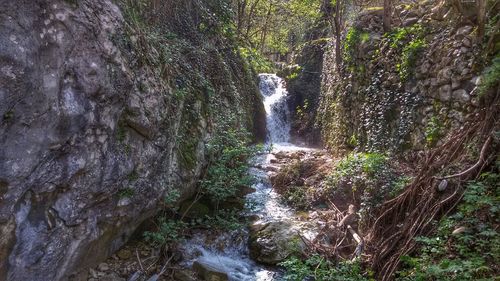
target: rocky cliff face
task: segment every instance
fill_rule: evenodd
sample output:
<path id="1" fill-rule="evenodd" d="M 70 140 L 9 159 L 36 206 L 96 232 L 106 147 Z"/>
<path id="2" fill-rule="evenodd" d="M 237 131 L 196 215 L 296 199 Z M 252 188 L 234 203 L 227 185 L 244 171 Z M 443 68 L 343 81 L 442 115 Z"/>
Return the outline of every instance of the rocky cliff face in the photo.
<path id="1" fill-rule="evenodd" d="M 228 40 L 215 31 L 217 23 L 204 24 L 213 29 L 200 31 L 197 24 L 213 21 L 214 7 L 194 1 L 168 1 L 169 11 L 177 13 L 177 17 L 169 17 L 160 29 L 138 15 L 130 1 L 116 3 L 106 0 L 61 1 L 54 0 L 20 1 L 0 0 L 0 134 L 0 280 L 66 280 L 80 270 L 105 258 L 120 247 L 142 221 L 154 214 L 165 196 L 178 189 L 184 199 L 192 193 L 205 165 L 205 142 L 224 119 L 258 132 L 255 120 L 259 118 L 260 102 L 253 75 L 241 66 L 245 65 Z M 190 36 L 183 36 L 177 28 L 191 25 Z"/>

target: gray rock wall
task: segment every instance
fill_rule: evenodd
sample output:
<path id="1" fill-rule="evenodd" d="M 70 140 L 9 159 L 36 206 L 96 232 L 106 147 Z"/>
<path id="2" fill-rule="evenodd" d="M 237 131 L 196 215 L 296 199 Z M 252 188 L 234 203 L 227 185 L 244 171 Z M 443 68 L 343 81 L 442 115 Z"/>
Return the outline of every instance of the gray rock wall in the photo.
<path id="1" fill-rule="evenodd" d="M 118 6 L 108 0 L 59 1 L 55 0 L 0 0 L 0 256 L 0 280 L 67 280 L 69 276 L 107 257 L 121 246 L 141 222 L 155 214 L 165 195 L 175 189 L 181 190 L 182 198 L 190 196 L 205 165 L 205 143 L 221 118 L 231 115 L 238 116 L 240 125 L 254 130 L 252 119 L 258 119 L 259 96 L 251 73 L 242 69 L 243 61 L 232 52 L 230 42 L 220 40 L 204 49 L 212 48 L 189 63 L 195 67 L 205 60 L 213 63 L 198 71 L 212 84 L 215 97 L 207 97 L 202 94 L 204 90 L 195 87 L 189 98 L 177 98 L 170 79 L 195 80 L 190 76 L 162 74 L 155 68 L 136 62 L 137 51 L 129 44 L 135 40 L 125 33 L 126 20 Z M 207 73 L 227 73 L 221 83 Z M 196 6 L 179 5 L 180 9 Z"/>

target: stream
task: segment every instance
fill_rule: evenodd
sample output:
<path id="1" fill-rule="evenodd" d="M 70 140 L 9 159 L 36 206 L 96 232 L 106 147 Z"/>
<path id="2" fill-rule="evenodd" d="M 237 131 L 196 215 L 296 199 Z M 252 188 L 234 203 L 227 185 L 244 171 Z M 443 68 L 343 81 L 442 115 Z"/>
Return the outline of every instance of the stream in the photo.
<path id="1" fill-rule="evenodd" d="M 250 160 L 251 167 L 249 172 L 255 180 L 252 186 L 256 191 L 246 196 L 246 206 L 243 211 L 245 216 L 258 217 L 261 223 L 290 219 L 294 215 L 292 210 L 281 203 L 278 194 L 273 191 L 266 168 L 274 157 L 273 154 L 282 151 L 309 150 L 308 148 L 299 147 L 290 143 L 290 114 L 286 100 L 288 95 L 283 80 L 274 74 L 259 74 L 260 81 L 259 86 L 266 112 L 267 130 L 267 145 L 272 147 L 271 153 L 259 154 Z M 249 255 L 248 242 L 249 234 L 247 229 L 243 229 L 223 234 L 207 243 L 206 233 L 199 233 L 184 243 L 183 250 L 187 257 L 193 257 L 186 262 L 185 266 L 190 266 L 195 262 L 201 263 L 214 269 L 228 274 L 230 281 L 264 281 L 281 280 L 282 275 L 277 268 L 260 265 L 251 259 Z"/>

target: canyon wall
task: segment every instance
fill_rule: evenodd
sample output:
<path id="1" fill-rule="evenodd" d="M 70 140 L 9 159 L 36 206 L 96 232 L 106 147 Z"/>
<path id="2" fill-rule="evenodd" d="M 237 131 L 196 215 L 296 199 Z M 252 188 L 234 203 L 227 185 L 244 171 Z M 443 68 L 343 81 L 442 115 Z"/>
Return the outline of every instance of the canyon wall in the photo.
<path id="1" fill-rule="evenodd" d="M 142 1 L 148 4 L 147 10 L 133 1 L 85 0 L 81 1 L 45 0 L 0 0 L 0 7 L 0 210 L 0 280 L 65 280 L 104 259 L 124 244 L 140 223 L 157 213 L 166 195 L 180 194 L 179 200 L 191 196 L 206 165 L 206 141 L 223 124 L 246 128 L 263 139 L 266 129 L 262 126 L 263 110 L 254 75 L 240 56 L 232 41 L 224 36 L 217 16 L 223 17 L 218 2 L 202 3 L 198 1 L 166 1 L 163 10 L 155 9 L 155 1 Z M 152 22 L 150 18 L 162 18 L 162 22 Z M 152 13 L 159 13 L 154 17 L 146 17 Z"/>

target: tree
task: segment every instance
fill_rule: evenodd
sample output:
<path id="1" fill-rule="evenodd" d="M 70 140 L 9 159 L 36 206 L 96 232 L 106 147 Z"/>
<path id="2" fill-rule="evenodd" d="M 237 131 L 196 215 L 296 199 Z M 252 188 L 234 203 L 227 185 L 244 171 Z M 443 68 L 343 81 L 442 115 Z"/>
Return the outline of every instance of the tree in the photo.
<path id="1" fill-rule="evenodd" d="M 389 32 L 391 29 L 391 24 L 392 6 L 392 0 L 384 0 L 384 7 L 383 20 L 383 24 L 384 32 Z"/>

